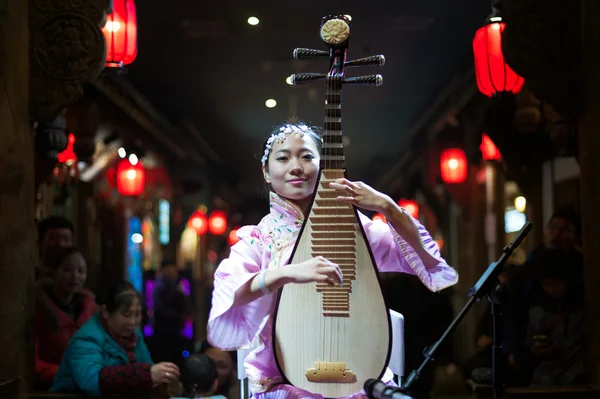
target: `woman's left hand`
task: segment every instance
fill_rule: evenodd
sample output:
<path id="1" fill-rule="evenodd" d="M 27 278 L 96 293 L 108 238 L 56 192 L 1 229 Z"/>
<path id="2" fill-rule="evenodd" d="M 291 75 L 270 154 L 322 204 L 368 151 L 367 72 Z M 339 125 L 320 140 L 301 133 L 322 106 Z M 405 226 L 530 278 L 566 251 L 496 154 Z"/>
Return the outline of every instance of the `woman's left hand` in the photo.
<path id="1" fill-rule="evenodd" d="M 345 178 L 342 178 L 330 183 L 330 187 L 340 192 L 346 194 L 346 196 L 339 195 L 337 199 L 341 201 L 350 203 L 360 208 L 385 214 L 386 212 L 394 203 L 390 197 L 377 191 L 363 182 L 352 182 Z"/>

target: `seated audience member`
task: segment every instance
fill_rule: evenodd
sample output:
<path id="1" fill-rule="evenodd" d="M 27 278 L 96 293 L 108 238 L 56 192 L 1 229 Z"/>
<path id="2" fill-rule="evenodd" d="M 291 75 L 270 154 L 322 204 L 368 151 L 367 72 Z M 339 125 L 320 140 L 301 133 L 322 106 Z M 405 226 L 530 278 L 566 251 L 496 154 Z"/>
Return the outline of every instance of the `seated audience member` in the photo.
<path id="1" fill-rule="evenodd" d="M 129 282 L 124 281 L 112 285 L 104 296 L 98 302 L 102 307 L 100 312 L 93 317 L 77 331 L 68 345 L 50 391 L 55 392 L 82 392 L 91 396 L 102 396 L 121 395 L 129 397 L 136 395 L 150 396 L 164 392 L 166 397 L 166 384 L 176 383 L 180 374 L 178 367 L 171 363 L 163 363 L 153 364 L 148 349 L 138 328 L 141 320 L 142 309 L 140 296 Z"/>
<path id="2" fill-rule="evenodd" d="M 208 341 L 204 341 L 201 345 L 200 352 L 212 359 L 216 366 L 218 382 L 216 393 L 231 398 L 237 397 L 239 390 L 239 382 L 237 378 L 236 361 L 236 352 L 228 352 L 212 346 Z"/>
<path id="3" fill-rule="evenodd" d="M 578 249 L 581 237 L 581 218 L 576 212 L 567 209 L 557 211 L 553 214 L 545 228 L 543 244 L 531 253 L 525 263 L 514 270 L 511 274 L 510 285 L 513 295 L 504 317 L 505 326 L 503 348 L 505 354 L 512 369 L 520 370 L 526 365 L 520 365 L 518 350 L 527 339 L 527 323 L 529 316 L 528 311 L 539 295 L 541 289 L 537 272 L 540 267 L 544 267 L 544 262 L 539 260 L 540 256 L 550 250 L 565 250 L 574 261 L 570 263 L 572 269 L 572 273 L 579 281 L 583 281 L 582 255 Z M 518 375 L 523 374 L 519 370 Z"/>
<path id="4" fill-rule="evenodd" d="M 55 264 L 55 259 L 61 249 L 73 246 L 73 226 L 71 222 L 62 216 L 50 216 L 39 222 L 38 230 L 39 261 L 35 266 L 35 280 L 48 279 L 50 274 L 51 264 Z"/>
<path id="5" fill-rule="evenodd" d="M 226 399 L 226 396 L 214 394 L 218 388 L 218 379 L 216 366 L 212 359 L 205 355 L 201 354 L 193 354 L 184 360 L 184 365 L 182 370 L 181 383 L 182 393 L 177 397 L 172 397 L 172 399 L 197 398 Z"/>
<path id="6" fill-rule="evenodd" d="M 529 309 L 527 340 L 524 348 L 530 356 L 529 364 L 532 370 L 531 386 L 562 386 L 583 384 L 585 380 L 583 361 L 584 349 L 584 303 L 581 276 L 574 272 L 581 267 L 579 258 L 569 251 L 554 249 L 547 249 L 540 255 L 536 272 L 541 290 Z"/>
<path id="7" fill-rule="evenodd" d="M 34 323 L 35 333 L 35 367 L 36 387 L 46 391 L 51 385 L 68 343 L 77 330 L 94 315 L 97 309 L 93 294 L 83 289 L 87 276 L 87 264 L 82 254 L 78 249 L 70 247 L 60 249 L 49 265 L 48 272 L 51 279 L 39 282 L 36 287 L 36 302 Z"/>

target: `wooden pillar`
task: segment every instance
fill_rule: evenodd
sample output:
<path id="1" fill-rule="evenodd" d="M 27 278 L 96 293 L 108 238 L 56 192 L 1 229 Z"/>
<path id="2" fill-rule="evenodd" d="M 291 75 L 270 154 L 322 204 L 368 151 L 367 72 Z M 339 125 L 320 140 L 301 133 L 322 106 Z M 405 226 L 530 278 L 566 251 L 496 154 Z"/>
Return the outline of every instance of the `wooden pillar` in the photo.
<path id="1" fill-rule="evenodd" d="M 30 320 L 32 308 L 34 277 L 34 263 L 36 255 L 34 215 L 34 184 L 32 131 L 29 121 L 29 61 L 28 2 L 21 0 L 0 0 L 0 77 L 2 89 L 0 95 L 0 170 L 0 381 L 15 378 L 20 378 L 12 392 L 6 396 L 0 391 L 0 396 L 11 398 L 24 398 L 33 360 L 33 344 Z"/>
<path id="2" fill-rule="evenodd" d="M 584 74 L 584 111 L 579 120 L 579 138 L 581 189 L 581 207 L 583 240 L 586 308 L 588 312 L 586 318 L 587 326 L 587 365 L 593 385 L 600 386 L 600 316 L 594 311 L 600 301 L 600 268 L 598 264 L 598 255 L 600 251 L 600 209 L 598 205 L 600 201 L 600 178 L 597 173 L 600 169 L 600 136 L 599 132 L 600 124 L 600 26 L 597 22 L 600 17 L 600 3 L 596 0 L 582 0 L 582 42 Z"/>

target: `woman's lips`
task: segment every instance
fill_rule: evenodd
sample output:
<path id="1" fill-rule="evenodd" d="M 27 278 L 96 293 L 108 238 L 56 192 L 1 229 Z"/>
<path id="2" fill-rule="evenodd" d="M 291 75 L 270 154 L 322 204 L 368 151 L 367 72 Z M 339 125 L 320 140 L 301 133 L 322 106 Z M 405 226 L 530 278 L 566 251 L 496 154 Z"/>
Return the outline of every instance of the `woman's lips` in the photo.
<path id="1" fill-rule="evenodd" d="M 301 185 L 307 180 L 305 179 L 291 179 L 293 180 L 288 180 L 287 183 L 294 185 Z"/>

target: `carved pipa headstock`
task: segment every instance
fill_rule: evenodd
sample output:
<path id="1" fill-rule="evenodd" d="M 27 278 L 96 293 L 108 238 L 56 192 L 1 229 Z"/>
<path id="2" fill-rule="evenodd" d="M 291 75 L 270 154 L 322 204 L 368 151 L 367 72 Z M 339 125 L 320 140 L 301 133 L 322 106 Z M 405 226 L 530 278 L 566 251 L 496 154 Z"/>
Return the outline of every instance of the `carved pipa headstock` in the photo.
<path id="1" fill-rule="evenodd" d="M 329 51 L 301 48 L 296 48 L 293 53 L 294 58 L 301 60 L 329 57 L 330 61 L 330 68 L 328 73 L 299 73 L 291 75 L 288 81 L 295 86 L 319 80 L 325 80 L 326 84 L 325 101 L 325 116 L 323 138 L 323 151 L 321 159 L 321 169 L 345 169 L 345 159 L 342 138 L 342 85 L 373 86 L 381 86 L 383 82 L 381 74 L 353 77 L 345 77 L 346 67 L 366 67 L 383 66 L 385 62 L 384 55 L 377 55 L 350 61 L 345 60 L 349 43 L 350 33 L 350 17 L 345 15 L 323 17 L 320 32 L 321 39 L 329 46 Z"/>

